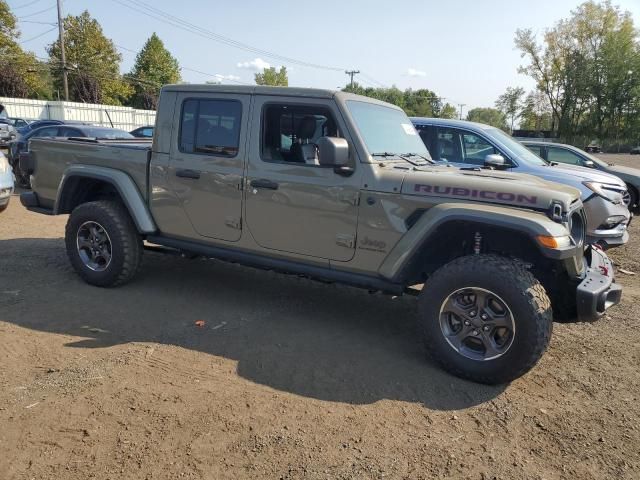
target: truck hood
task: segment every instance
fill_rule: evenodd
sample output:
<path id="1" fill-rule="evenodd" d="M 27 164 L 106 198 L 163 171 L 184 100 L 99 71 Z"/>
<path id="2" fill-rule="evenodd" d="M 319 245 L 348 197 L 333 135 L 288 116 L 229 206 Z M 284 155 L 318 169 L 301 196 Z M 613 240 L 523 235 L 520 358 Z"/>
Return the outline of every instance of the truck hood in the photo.
<path id="1" fill-rule="evenodd" d="M 541 174 L 545 174 L 543 178 L 553 181 L 560 181 L 564 183 L 568 180 L 579 181 L 592 181 L 615 185 L 625 188 L 625 183 L 619 178 L 612 174 L 585 167 L 568 165 L 553 165 L 541 168 Z"/>
<path id="2" fill-rule="evenodd" d="M 418 167 L 408 170 L 403 180 L 401 190 L 402 194 L 451 198 L 496 204 L 500 204 L 540 210 L 547 210 L 554 203 L 562 203 L 564 213 L 569 210 L 571 205 L 580 198 L 581 192 L 575 188 L 551 182 L 526 174 L 489 170 L 464 170 L 444 166 L 432 165 L 434 166 Z"/>

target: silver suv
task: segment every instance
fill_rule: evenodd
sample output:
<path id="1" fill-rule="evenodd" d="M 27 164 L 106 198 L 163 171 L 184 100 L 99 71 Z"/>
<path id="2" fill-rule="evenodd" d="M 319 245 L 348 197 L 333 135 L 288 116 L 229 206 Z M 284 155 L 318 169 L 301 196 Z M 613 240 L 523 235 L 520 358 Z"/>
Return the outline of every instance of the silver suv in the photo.
<path id="1" fill-rule="evenodd" d="M 629 238 L 627 228 L 631 215 L 624 202 L 624 198 L 627 194 L 627 187 L 624 181 L 613 175 L 578 166 L 560 165 L 551 164 L 536 155 L 523 145 L 499 129 L 488 125 L 465 121 L 429 118 L 411 118 L 425 144 L 435 160 L 446 162 L 465 168 L 481 168 L 485 166 L 491 166 L 497 169 L 530 174 L 551 181 L 571 186 L 580 190 L 587 219 L 587 242 L 597 243 L 606 248 L 626 244 Z"/>

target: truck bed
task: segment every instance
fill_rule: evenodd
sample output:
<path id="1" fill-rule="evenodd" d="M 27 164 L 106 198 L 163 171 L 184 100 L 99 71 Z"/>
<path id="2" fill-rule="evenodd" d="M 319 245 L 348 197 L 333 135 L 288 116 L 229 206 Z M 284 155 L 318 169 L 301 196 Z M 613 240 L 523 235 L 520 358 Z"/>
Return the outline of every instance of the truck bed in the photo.
<path id="1" fill-rule="evenodd" d="M 75 164 L 99 166 L 113 168 L 127 173 L 133 180 L 143 197 L 147 199 L 147 168 L 151 150 L 151 140 L 145 139 L 117 140 L 99 140 L 88 138 L 80 138 L 58 139 L 33 139 L 30 143 L 30 154 L 37 173 L 34 178 L 36 183 L 32 185 L 37 192 L 40 206 L 47 208 L 53 208 L 62 176 L 67 168 Z"/>

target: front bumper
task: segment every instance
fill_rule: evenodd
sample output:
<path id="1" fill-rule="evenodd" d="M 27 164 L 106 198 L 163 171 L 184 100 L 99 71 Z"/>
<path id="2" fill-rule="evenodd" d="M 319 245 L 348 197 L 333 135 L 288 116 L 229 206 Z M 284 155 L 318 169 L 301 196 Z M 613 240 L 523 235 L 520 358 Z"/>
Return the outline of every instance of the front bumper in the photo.
<path id="1" fill-rule="evenodd" d="M 13 192 L 13 187 L 11 186 L 4 186 L 4 188 L 0 182 L 0 212 L 5 210 L 7 207 L 10 201 L 11 195 Z"/>
<path id="2" fill-rule="evenodd" d="M 586 274 L 584 278 L 579 284 L 576 291 L 577 315 L 579 321 L 590 322 L 597 320 L 603 316 L 608 308 L 621 302 L 622 287 L 614 282 L 614 273 L 613 264 L 603 250 L 595 246 L 589 246 L 585 252 L 585 260 L 587 264 Z"/>

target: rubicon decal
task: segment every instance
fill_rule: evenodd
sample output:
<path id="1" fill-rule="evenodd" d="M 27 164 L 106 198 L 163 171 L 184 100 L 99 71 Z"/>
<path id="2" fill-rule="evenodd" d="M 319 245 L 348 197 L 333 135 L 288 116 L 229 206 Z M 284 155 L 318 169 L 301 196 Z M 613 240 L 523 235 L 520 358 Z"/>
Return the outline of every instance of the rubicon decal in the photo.
<path id="1" fill-rule="evenodd" d="M 488 190 L 484 190 L 470 189 L 462 187 L 439 186 L 435 186 L 423 184 L 417 184 L 413 187 L 415 192 L 434 194 L 446 196 L 451 196 L 467 198 L 476 198 L 488 200 L 496 200 L 501 201 L 535 205 L 538 199 L 537 196 L 526 195 L 509 192 L 500 192 Z"/>

